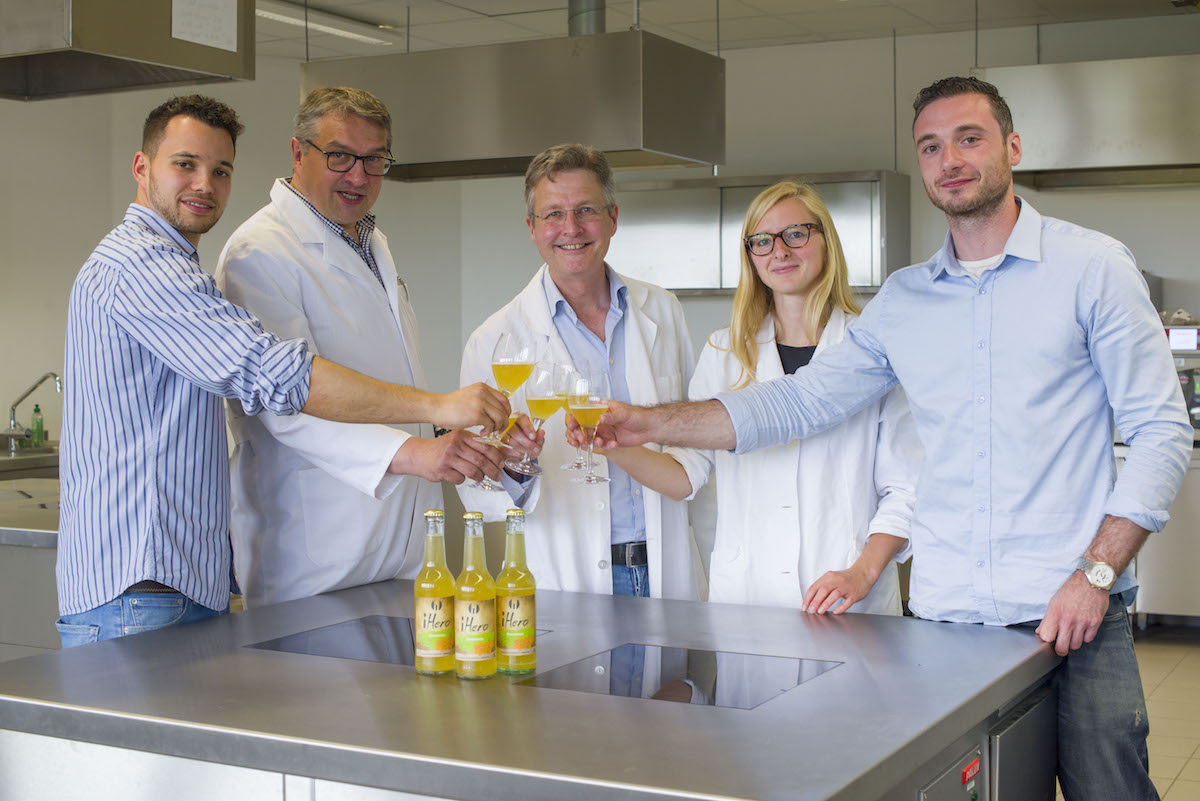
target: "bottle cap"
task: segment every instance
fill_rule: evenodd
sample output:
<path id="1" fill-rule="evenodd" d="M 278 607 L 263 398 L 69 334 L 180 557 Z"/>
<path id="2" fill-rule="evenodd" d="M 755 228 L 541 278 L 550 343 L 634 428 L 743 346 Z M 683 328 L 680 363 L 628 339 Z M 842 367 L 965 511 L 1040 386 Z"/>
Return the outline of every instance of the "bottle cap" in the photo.
<path id="1" fill-rule="evenodd" d="M 34 411 L 36 413 L 40 413 L 40 406 L 37 404 L 35 404 Z"/>
<path id="2" fill-rule="evenodd" d="M 522 509 L 510 509 L 506 512 L 508 518 L 525 518 L 525 511 Z"/>
<path id="3" fill-rule="evenodd" d="M 483 514 L 480 512 L 464 512 L 463 519 L 468 521 L 475 520 L 483 521 Z"/>
<path id="4" fill-rule="evenodd" d="M 444 518 L 444 511 L 440 509 L 432 509 L 425 511 L 424 515 L 427 519 L 430 518 Z"/>

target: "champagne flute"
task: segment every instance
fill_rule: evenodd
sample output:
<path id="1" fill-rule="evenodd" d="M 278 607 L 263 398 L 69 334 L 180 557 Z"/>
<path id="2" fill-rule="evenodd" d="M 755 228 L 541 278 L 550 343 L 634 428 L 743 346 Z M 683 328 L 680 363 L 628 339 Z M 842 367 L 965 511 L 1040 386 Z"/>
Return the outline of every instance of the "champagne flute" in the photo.
<path id="1" fill-rule="evenodd" d="M 525 384 L 525 398 L 531 419 L 535 427 L 535 433 L 540 430 L 545 421 L 564 406 L 571 372 L 570 366 L 565 364 L 540 362 L 534 366 L 533 370 Z M 525 475 L 538 475 L 542 473 L 542 468 L 532 462 L 530 456 L 527 452 L 519 462 L 512 458 L 505 461 L 506 467 Z"/>
<path id="2" fill-rule="evenodd" d="M 604 371 L 590 371 L 577 377 L 572 386 L 568 398 L 569 408 L 582 429 L 588 442 L 586 472 L 585 476 L 573 480 L 572 483 L 596 484 L 609 482 L 609 478 L 595 474 L 593 467 L 593 449 L 596 430 L 600 417 L 608 409 L 608 399 L 612 396 L 609 374 Z"/>
<path id="3" fill-rule="evenodd" d="M 506 397 L 510 397 L 529 378 L 538 354 L 544 347 L 548 339 L 545 335 L 532 334 L 526 331 L 506 331 L 501 334 L 492 352 L 492 369 L 497 387 Z M 515 425 L 517 417 L 514 413 L 509 417 L 508 424 L 502 431 L 493 431 L 476 439 L 497 448 L 507 447 L 502 437 Z M 485 476 L 482 480 L 474 483 L 473 487 L 488 491 L 504 491 L 502 485 Z"/>
<path id="4" fill-rule="evenodd" d="M 573 462 L 562 465 L 560 469 L 564 471 L 581 472 L 586 470 L 586 462 L 585 453 L 581 446 L 576 446 L 575 451 L 575 458 Z M 572 392 L 579 374 L 573 366 L 569 366 L 569 371 L 567 379 L 567 393 L 563 398 L 563 404 L 566 414 L 571 415 L 569 404 L 570 393 Z"/>

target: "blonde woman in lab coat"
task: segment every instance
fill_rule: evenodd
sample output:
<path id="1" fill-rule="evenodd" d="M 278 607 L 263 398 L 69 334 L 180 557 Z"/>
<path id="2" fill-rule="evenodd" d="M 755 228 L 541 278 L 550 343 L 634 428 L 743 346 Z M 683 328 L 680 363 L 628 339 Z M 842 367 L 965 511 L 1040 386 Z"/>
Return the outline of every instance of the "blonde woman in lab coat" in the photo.
<path id="1" fill-rule="evenodd" d="M 716 469 L 717 523 L 710 569 L 710 601 L 785 606 L 818 613 L 854 611 L 887 614 L 902 612 L 896 563 L 907 557 L 910 521 L 922 453 L 904 395 L 898 388 L 842 424 L 810 438 L 741 455 L 707 451 L 702 459 L 686 459 L 686 466 L 668 455 L 643 448 L 617 448 L 605 454 L 641 483 L 674 498 L 692 498 Z M 714 332 L 707 341 L 688 389 L 692 401 L 785 375 L 844 338 L 859 309 L 851 295 L 843 251 L 828 209 L 813 187 L 786 180 L 763 191 L 752 201 L 744 220 L 741 273 L 730 326 Z"/>

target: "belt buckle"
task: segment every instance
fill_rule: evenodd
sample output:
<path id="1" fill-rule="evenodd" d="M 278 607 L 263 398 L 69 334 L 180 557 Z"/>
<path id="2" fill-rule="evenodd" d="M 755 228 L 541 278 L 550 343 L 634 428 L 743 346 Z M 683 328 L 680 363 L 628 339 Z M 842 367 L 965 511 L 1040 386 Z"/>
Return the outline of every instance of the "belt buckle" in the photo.
<path id="1" fill-rule="evenodd" d="M 633 554 L 636 543 L 630 542 L 623 544 L 624 560 L 626 568 L 632 570 L 635 566 L 633 563 Z"/>

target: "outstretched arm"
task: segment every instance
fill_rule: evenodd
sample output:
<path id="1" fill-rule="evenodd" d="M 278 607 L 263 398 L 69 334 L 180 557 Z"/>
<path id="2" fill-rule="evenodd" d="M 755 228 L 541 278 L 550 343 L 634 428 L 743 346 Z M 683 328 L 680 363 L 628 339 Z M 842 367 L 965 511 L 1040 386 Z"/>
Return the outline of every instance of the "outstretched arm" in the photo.
<path id="1" fill-rule="evenodd" d="M 432 393 L 412 387 L 382 382 L 320 357 L 314 357 L 313 361 L 309 397 L 302 411 L 313 416 L 345 422 L 372 423 L 394 423 L 427 422 L 450 429 L 481 425 L 487 430 L 503 429 L 507 424 L 509 413 L 509 401 L 498 391 L 479 382 L 447 394 Z"/>
<path id="2" fill-rule="evenodd" d="M 729 450 L 737 444 L 732 422 L 723 404 L 715 400 L 698 402 L 680 402 L 651 407 L 635 406 L 609 400 L 609 410 L 602 416 L 597 430 L 596 443 L 601 448 L 627 447 L 641 445 L 650 442 L 696 448 Z"/>

